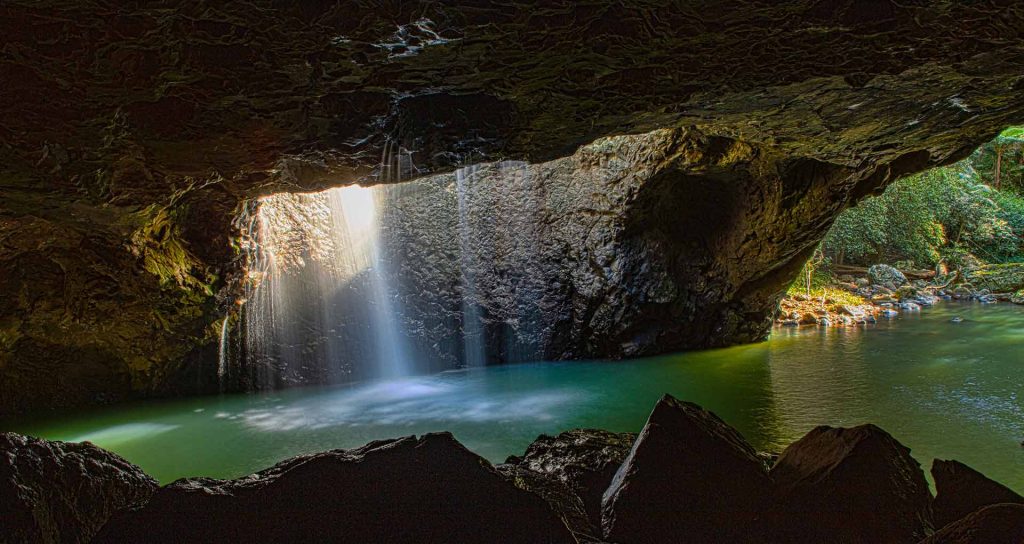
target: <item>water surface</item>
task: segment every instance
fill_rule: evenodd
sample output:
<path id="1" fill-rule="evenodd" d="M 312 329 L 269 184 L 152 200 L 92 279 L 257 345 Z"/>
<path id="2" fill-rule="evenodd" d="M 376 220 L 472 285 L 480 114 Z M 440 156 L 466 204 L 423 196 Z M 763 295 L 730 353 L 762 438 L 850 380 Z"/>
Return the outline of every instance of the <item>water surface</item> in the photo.
<path id="1" fill-rule="evenodd" d="M 631 361 L 539 363 L 481 368 L 403 380 L 343 387 L 294 389 L 263 395 L 228 395 L 120 405 L 46 420 L 6 422 L 2 428 L 51 439 L 93 442 L 122 455 L 165 483 L 183 476 L 235 477 L 257 470 L 293 455 L 327 449 L 354 447 L 375 439 L 448 430 L 471 449 L 495 462 L 522 451 L 539 433 L 552 434 L 575 427 L 597 427 L 618 431 L 639 431 L 656 400 L 665 392 L 706 406 L 742 432 L 758 449 L 778 451 L 818 424 L 847 426 L 870 422 L 881 426 L 909 447 L 926 468 L 934 457 L 958 459 L 1024 493 L 1024 306 L 950 303 L 865 328 L 777 329 L 770 341 L 754 345 Z M 951 323 L 952 316 L 963 316 L 963 323 Z"/>

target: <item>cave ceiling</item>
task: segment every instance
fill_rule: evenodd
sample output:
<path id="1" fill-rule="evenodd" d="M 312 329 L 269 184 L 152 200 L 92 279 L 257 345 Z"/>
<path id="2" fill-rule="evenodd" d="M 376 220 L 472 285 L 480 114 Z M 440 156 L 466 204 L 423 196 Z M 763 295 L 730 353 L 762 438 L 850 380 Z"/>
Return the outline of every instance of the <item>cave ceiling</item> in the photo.
<path id="1" fill-rule="evenodd" d="M 780 199 L 734 203 L 756 237 L 735 233 L 736 248 L 762 244 L 742 267 L 735 255 L 701 256 L 722 280 L 721 297 L 706 304 L 723 307 L 724 330 L 743 329 L 743 321 L 763 322 L 777 294 L 840 210 L 902 175 L 957 160 L 1010 124 L 1024 122 L 1024 6 L 1018 1 L 829 0 L 755 1 L 378 1 L 124 2 L 93 0 L 10 0 L 0 4 L 0 370 L 0 411 L 100 402 L 145 393 L 181 392 L 176 374 L 216 355 L 219 321 L 231 313 L 241 274 L 235 239 L 255 197 L 281 191 L 310 191 L 343 184 L 391 182 L 447 172 L 464 165 L 497 160 L 554 161 L 601 137 L 650 134 L 673 148 L 635 151 L 636 164 L 650 164 L 650 179 L 693 180 L 704 172 L 675 176 L 662 171 L 702 164 L 710 148 L 745 149 L 707 180 L 746 180 L 733 186 Z M 696 217 L 713 217 L 714 202 L 695 202 Z M 742 299 L 757 301 L 757 312 L 737 311 Z M 692 292 L 719 293 L 702 287 L 697 274 Z"/>

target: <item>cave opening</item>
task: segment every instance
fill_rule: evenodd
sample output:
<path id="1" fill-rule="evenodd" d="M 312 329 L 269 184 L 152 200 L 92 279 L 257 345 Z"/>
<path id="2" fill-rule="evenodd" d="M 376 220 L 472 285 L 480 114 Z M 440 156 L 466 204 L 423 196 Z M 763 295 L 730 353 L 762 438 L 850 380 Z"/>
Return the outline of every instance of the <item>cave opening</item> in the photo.
<path id="1" fill-rule="evenodd" d="M 1024 539 L 1024 366 L 1024 129 L 1024 10 L 1012 1 L 569 2 L 371 2 L 131 3 L 9 0 L 0 11 L 0 338 L 0 542 L 613 542 L 618 544 L 676 542 L 1017 542 Z"/>

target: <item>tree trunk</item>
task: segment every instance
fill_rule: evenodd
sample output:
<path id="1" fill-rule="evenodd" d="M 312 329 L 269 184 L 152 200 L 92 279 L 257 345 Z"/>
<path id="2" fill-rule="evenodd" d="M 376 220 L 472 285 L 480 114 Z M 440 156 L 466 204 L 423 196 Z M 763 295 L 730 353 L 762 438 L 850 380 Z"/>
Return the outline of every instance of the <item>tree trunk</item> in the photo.
<path id="1" fill-rule="evenodd" d="M 1003 153 L 1003 146 L 997 145 L 995 148 L 996 154 L 996 158 L 994 172 L 994 187 L 998 190 L 1000 189 L 1001 175 L 1001 161 Z"/>

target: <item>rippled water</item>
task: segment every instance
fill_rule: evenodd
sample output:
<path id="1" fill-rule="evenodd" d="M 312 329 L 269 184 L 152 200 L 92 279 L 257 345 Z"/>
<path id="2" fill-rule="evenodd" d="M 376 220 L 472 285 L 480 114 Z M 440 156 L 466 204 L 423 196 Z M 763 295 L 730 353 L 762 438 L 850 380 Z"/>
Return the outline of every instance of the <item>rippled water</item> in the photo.
<path id="1" fill-rule="evenodd" d="M 948 304 L 863 329 L 778 329 L 768 343 L 633 361 L 544 363 L 482 368 L 399 381 L 337 388 L 295 389 L 262 396 L 230 395 L 124 405 L 42 421 L 7 422 L 3 428 L 52 439 L 90 441 L 119 453 L 164 482 L 183 476 L 237 477 L 298 453 L 357 446 L 374 439 L 449 429 L 471 449 L 496 462 L 521 451 L 540 433 L 550 434 L 574 427 L 599 427 L 617 431 L 639 431 L 655 401 L 665 392 L 709 407 L 742 432 L 757 448 L 777 451 L 817 424 L 852 425 L 872 421 L 909 446 L 926 468 L 933 457 L 958 459 L 1024 493 L 1024 306 Z M 961 323 L 949 322 L 955 314 L 965 318 Z"/>

